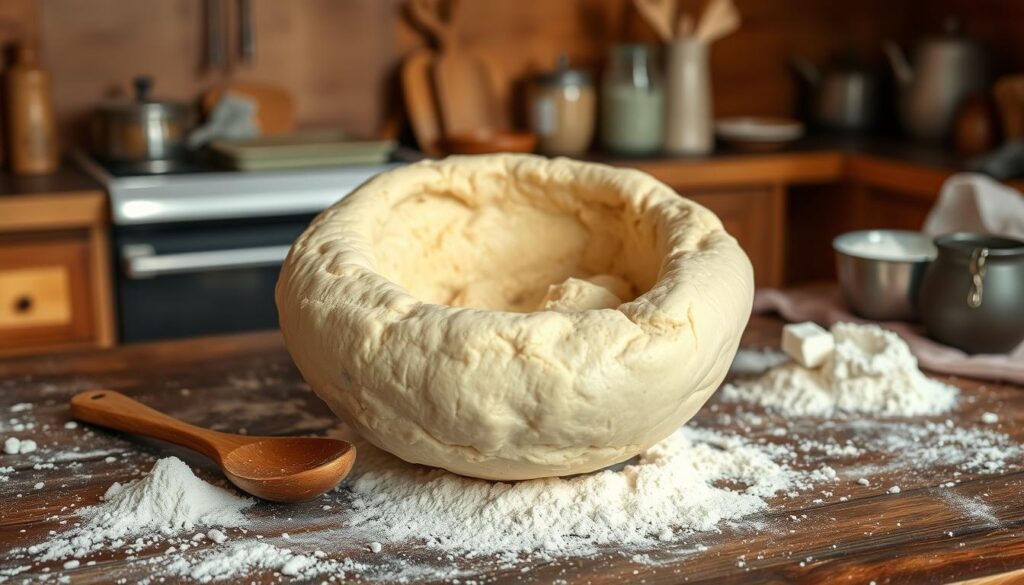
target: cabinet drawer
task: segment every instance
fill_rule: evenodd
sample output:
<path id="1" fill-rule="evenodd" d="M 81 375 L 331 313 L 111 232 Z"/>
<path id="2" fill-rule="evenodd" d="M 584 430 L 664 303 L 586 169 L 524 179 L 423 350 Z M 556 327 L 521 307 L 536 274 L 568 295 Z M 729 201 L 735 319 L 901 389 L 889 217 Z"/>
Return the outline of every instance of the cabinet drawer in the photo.
<path id="1" fill-rule="evenodd" d="M 93 301 L 89 275 L 89 249 L 85 235 L 70 234 L 37 239 L 0 240 L 0 350 L 25 350 L 34 346 L 72 344 L 90 341 L 94 335 L 94 322 L 91 307 Z"/>
<path id="2" fill-rule="evenodd" d="M 31 268 L 10 269 L 6 270 L 0 268 L 0 329 L 35 327 L 51 325 L 65 325 L 71 321 L 72 312 L 68 268 L 60 265 Z"/>

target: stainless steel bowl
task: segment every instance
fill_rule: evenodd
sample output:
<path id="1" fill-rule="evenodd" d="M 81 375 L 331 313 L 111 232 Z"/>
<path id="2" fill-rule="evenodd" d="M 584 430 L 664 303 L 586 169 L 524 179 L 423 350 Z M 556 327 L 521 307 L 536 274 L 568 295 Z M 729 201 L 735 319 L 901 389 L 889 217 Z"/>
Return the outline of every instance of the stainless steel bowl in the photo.
<path id="1" fill-rule="evenodd" d="M 931 237 L 919 232 L 896 230 L 866 230 L 844 233 L 833 240 L 833 247 L 836 252 L 838 277 L 845 300 L 854 313 L 863 318 L 882 321 L 891 320 L 911 320 L 916 318 L 916 301 L 918 288 L 928 265 L 936 256 L 936 249 Z"/>

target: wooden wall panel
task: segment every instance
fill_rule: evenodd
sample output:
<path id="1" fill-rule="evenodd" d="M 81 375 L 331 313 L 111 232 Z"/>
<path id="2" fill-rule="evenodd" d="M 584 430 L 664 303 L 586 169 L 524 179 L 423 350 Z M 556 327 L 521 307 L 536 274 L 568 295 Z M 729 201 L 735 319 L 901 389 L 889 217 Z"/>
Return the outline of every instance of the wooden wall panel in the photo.
<path id="1" fill-rule="evenodd" d="M 373 133 L 383 116 L 385 81 L 394 65 L 393 4 L 390 0 L 253 0 L 257 57 L 252 65 L 236 65 L 227 73 L 204 70 L 203 1 L 193 0 L 42 0 L 42 32 L 45 58 L 54 78 L 55 105 L 62 128 L 72 135 L 79 135 L 84 117 L 104 98 L 129 92 L 132 77 L 147 73 L 156 79 L 155 94 L 164 97 L 191 101 L 212 85 L 231 78 L 261 80 L 280 85 L 296 95 L 299 120 L 306 125 L 341 126 L 355 133 Z"/>
<path id="2" fill-rule="evenodd" d="M 46 56 L 54 77 L 56 107 L 64 133 L 74 133 L 86 113 L 104 96 L 127 91 L 131 77 L 144 72 L 156 75 L 160 95 L 189 100 L 216 82 L 233 77 L 277 82 L 296 94 L 301 125 L 343 126 L 357 133 L 371 133 L 381 125 L 396 97 L 395 66 L 400 58 L 424 42 L 400 15 L 401 0 L 255 0 L 257 62 L 223 75 L 203 72 L 202 0 L 3 0 L 0 4 L 0 42 L 41 31 Z M 951 14 L 963 16 L 969 32 L 987 42 L 999 55 L 999 71 L 1024 70 L 1024 43 L 1020 42 L 1019 24 L 1024 21 L 1024 2 L 1007 0 L 736 0 L 744 19 L 740 32 L 717 43 L 711 52 L 716 115 L 785 115 L 793 113 L 795 84 L 786 62 L 790 55 L 802 55 L 820 64 L 842 47 L 856 47 L 873 61 L 880 62 L 880 43 L 891 38 L 905 42 L 939 29 L 942 17 Z M 460 2 L 459 27 L 463 41 L 499 63 L 513 110 L 521 111 L 521 82 L 530 72 L 549 67 L 562 51 L 578 62 L 599 72 L 608 44 L 616 40 L 653 40 L 653 35 L 633 11 L 628 0 L 475 0 Z M 679 0 L 683 9 L 696 15 L 705 0 Z"/>
<path id="3" fill-rule="evenodd" d="M 54 77 L 56 107 L 64 135 L 79 137 L 83 118 L 97 102 L 110 95 L 128 92 L 131 77 L 148 72 L 157 78 L 157 94 L 178 99 L 193 99 L 202 91 L 225 78 L 245 78 L 275 82 L 296 93 L 300 125 L 342 126 L 356 133 L 371 133 L 381 125 L 395 97 L 394 69 L 400 58 L 423 42 L 400 15 L 401 0 L 254 0 L 257 58 L 255 65 L 237 67 L 227 75 L 203 71 L 203 0 L 5 0 L 0 3 L 0 23 L 7 7 L 19 5 L 25 27 L 32 30 L 39 19 L 47 61 Z M 785 115 L 792 112 L 794 84 L 785 62 L 790 54 L 801 54 L 821 63 L 835 49 L 851 44 L 872 52 L 898 22 L 885 16 L 895 11 L 880 0 L 825 2 L 817 0 L 736 0 L 745 20 L 741 32 L 718 43 L 711 54 L 716 112 L 720 115 L 753 114 Z M 652 35 L 625 0 L 477 0 L 461 3 L 458 24 L 465 42 L 500 64 L 512 110 L 521 111 L 522 81 L 530 72 L 550 67 L 559 53 L 566 52 L 576 61 L 599 71 L 609 44 L 616 40 L 652 40 Z M 697 14 L 703 0 L 680 0 L 684 9 Z M 37 3 L 42 16 L 31 13 Z"/>

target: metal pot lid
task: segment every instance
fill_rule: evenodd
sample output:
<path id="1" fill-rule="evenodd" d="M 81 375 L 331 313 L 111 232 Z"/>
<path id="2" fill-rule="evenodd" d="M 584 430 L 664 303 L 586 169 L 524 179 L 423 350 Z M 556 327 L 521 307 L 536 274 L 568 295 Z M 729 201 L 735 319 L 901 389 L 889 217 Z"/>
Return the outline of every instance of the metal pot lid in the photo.
<path id="1" fill-rule="evenodd" d="M 153 100 L 150 95 L 153 83 L 151 78 L 147 76 L 141 76 L 134 79 L 135 100 L 115 100 L 106 102 L 98 106 L 97 110 L 107 116 L 119 118 L 131 118 L 136 119 L 140 117 L 151 118 L 180 118 L 189 117 L 191 109 L 189 105 L 182 102 Z"/>
<path id="2" fill-rule="evenodd" d="M 539 85 L 550 86 L 588 86 L 592 85 L 592 77 L 587 71 L 580 69 L 570 67 L 570 62 L 567 55 L 563 54 L 557 58 L 557 68 L 554 70 L 540 73 L 535 76 L 535 80 Z"/>

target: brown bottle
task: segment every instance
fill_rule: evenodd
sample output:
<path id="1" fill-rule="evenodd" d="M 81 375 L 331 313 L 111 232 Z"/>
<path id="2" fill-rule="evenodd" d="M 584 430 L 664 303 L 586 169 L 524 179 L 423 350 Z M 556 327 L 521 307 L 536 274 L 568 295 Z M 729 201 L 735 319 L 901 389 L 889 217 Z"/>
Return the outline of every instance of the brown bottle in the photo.
<path id="1" fill-rule="evenodd" d="M 43 174 L 55 171 L 59 161 L 59 155 L 49 73 L 39 65 L 35 48 L 28 45 L 19 45 L 16 50 L 14 63 L 8 70 L 6 75 L 8 144 L 11 169 L 15 174 Z"/>

